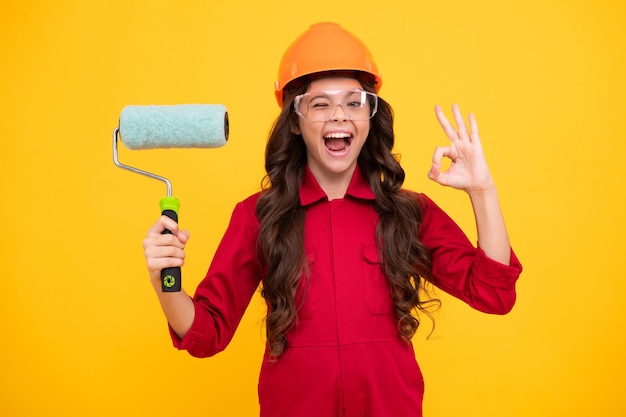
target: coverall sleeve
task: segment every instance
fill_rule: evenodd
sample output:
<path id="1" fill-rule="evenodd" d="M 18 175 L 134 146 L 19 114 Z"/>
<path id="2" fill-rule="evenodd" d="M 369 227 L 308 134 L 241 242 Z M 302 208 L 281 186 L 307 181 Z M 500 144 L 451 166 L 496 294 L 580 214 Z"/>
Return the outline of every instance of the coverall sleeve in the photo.
<path id="1" fill-rule="evenodd" d="M 504 265 L 487 257 L 482 249 L 474 246 L 456 223 L 439 207 L 429 198 L 422 194 L 423 220 L 420 229 L 420 241 L 432 251 L 432 283 L 449 294 L 465 302 L 472 307 L 482 312 L 494 314 L 507 314 L 513 307 L 516 300 L 515 284 L 522 270 L 522 266 L 512 249 L 510 265 Z"/>
<path id="2" fill-rule="evenodd" d="M 249 199 L 236 205 L 233 211 L 229 225 L 216 251 L 206 276 L 197 287 L 193 300 L 195 309 L 195 316 L 192 326 L 182 340 L 170 329 L 170 334 L 175 347 L 197 357 L 209 357 L 225 349 L 231 340 L 261 280 L 261 268 L 257 257 L 256 244 L 259 226 L 254 210 L 254 202 Z"/>

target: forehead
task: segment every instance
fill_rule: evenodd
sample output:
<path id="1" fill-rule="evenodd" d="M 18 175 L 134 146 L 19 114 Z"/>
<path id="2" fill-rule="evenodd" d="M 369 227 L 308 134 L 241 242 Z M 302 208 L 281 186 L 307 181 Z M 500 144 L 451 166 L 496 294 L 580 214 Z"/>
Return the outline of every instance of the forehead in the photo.
<path id="1" fill-rule="evenodd" d="M 340 90 L 344 90 L 361 89 L 362 87 L 359 81 L 353 78 L 345 77 L 325 77 L 312 81 L 309 87 L 308 91 Z"/>

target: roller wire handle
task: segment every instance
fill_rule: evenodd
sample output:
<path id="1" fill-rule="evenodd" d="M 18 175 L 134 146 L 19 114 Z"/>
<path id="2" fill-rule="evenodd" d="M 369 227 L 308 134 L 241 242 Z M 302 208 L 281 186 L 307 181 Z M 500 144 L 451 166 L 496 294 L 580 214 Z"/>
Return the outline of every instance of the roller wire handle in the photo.
<path id="1" fill-rule="evenodd" d="M 159 202 L 162 215 L 166 216 L 178 223 L 178 213 L 180 205 L 179 200 L 172 196 L 172 187 L 171 183 L 167 178 L 133 167 L 120 163 L 118 156 L 118 146 L 119 126 L 113 130 L 113 159 L 116 166 L 148 177 L 162 181 L 166 184 L 167 190 L 167 197 L 163 197 Z M 162 292 L 181 292 L 181 287 L 182 275 L 180 267 L 169 267 L 161 270 L 161 286 Z M 171 234 L 170 230 L 166 229 L 161 234 Z"/>

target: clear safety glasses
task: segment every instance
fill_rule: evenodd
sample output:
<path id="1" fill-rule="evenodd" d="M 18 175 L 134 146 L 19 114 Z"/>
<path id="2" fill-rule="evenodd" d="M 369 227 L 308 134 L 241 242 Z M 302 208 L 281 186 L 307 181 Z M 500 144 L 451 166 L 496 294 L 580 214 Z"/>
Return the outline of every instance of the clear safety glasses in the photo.
<path id="1" fill-rule="evenodd" d="M 343 116 L 349 120 L 358 121 L 368 120 L 373 117 L 377 110 L 378 98 L 376 94 L 358 89 L 353 90 L 329 90 L 317 92 L 310 92 L 296 96 L 294 103 L 294 107 L 295 111 L 298 115 L 311 121 L 318 121 L 325 122 L 337 117 L 341 117 L 341 114 L 337 112 L 340 106 L 342 108 Z"/>

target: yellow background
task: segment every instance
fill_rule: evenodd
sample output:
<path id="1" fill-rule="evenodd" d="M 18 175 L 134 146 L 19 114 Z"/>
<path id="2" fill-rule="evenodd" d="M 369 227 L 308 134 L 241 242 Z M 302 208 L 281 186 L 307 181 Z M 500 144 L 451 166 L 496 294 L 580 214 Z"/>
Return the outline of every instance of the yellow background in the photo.
<path id="1" fill-rule="evenodd" d="M 454 101 L 476 114 L 490 166 L 498 184 L 512 242 L 525 268 L 518 287 L 518 302 L 512 313 L 503 317 L 483 315 L 444 295 L 433 339 L 425 340 L 431 326 L 427 320 L 415 339 L 416 353 L 426 378 L 426 416 L 624 416 L 626 285 L 624 198 L 626 33 L 624 4 L 618 0 L 329 1 L 65 1 L 4 2 L 0 9 L 0 111 L 2 200 L 2 250 L 0 374 L 0 416 L 66 415 L 71 416 L 166 416 L 171 415 L 252 416 L 258 413 L 256 386 L 263 341 L 261 298 L 255 297 L 233 342 L 225 352 L 209 360 L 198 360 L 172 348 L 161 313 L 145 271 L 140 241 L 159 213 L 158 200 L 166 193 L 163 184 L 114 167 L 111 156 L 112 131 L 125 104 L 223 103 L 232 117 L 230 142 L 220 150 L 120 151 L 121 161 L 169 176 L 181 204 L 181 223 L 193 233 L 183 274 L 186 288 L 191 292 L 204 274 L 236 202 L 258 189 L 263 173 L 264 141 L 278 109 L 272 93 L 278 60 L 289 43 L 312 23 L 324 20 L 338 21 L 363 39 L 373 51 L 385 79 L 381 93 L 396 109 L 397 149 L 407 173 L 407 187 L 428 193 L 474 237 L 471 209 L 465 194 L 430 183 L 426 178 L 433 147 L 447 143 L 431 110 L 436 103 L 448 108 Z"/>

